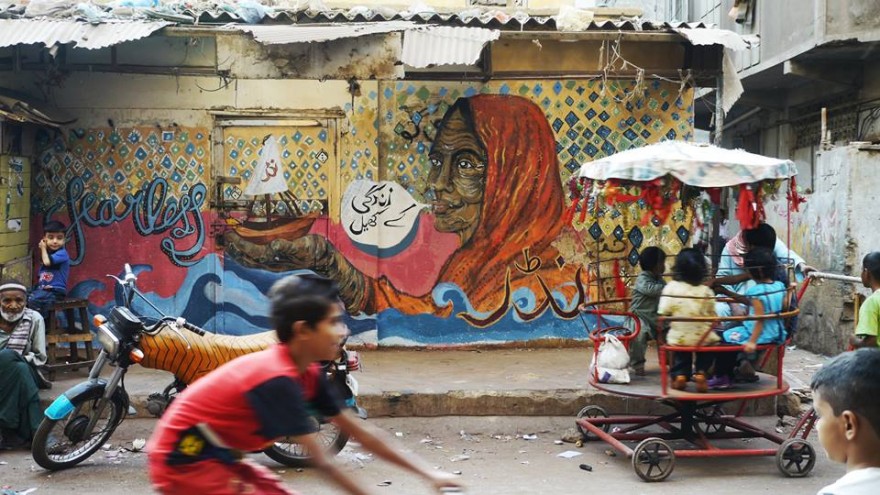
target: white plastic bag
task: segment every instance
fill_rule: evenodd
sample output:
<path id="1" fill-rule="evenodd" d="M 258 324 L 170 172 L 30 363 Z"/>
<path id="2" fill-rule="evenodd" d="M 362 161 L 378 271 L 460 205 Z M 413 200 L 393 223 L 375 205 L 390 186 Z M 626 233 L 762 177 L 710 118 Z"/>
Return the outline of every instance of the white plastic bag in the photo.
<path id="1" fill-rule="evenodd" d="M 626 370 L 629 363 L 629 355 L 624 345 L 615 335 L 609 334 L 605 334 L 604 338 L 604 342 L 600 345 L 597 364 L 601 368 L 605 368 L 619 370 Z"/>
<path id="2" fill-rule="evenodd" d="M 597 370 L 598 381 L 601 383 L 611 383 L 626 384 L 630 383 L 630 376 L 627 369 L 614 369 L 599 367 Z"/>

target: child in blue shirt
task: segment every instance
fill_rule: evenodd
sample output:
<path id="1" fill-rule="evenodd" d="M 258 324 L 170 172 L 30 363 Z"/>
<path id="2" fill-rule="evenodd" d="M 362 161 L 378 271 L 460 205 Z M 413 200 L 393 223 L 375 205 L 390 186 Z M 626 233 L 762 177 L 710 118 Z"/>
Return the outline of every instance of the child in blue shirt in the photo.
<path id="1" fill-rule="evenodd" d="M 787 293 L 785 283 L 776 279 L 778 261 L 773 252 L 766 248 L 756 248 L 746 253 L 745 262 L 754 283 L 743 294 L 742 301 L 749 304 L 749 316 L 759 316 L 783 312 Z M 781 343 L 787 338 L 783 319 L 743 320 L 742 325 L 725 330 L 721 335 L 724 343 L 743 346 L 746 353 L 754 352 L 758 344 Z M 709 380 L 709 387 L 717 389 L 726 389 L 732 385 L 737 356 L 737 352 L 722 352 L 716 354 L 715 376 Z"/>
<path id="2" fill-rule="evenodd" d="M 38 248 L 41 262 L 39 271 L 38 280 L 28 299 L 28 305 L 47 317 L 48 308 L 59 299 L 63 299 L 67 293 L 67 283 L 70 267 L 70 257 L 64 246 L 66 239 L 66 226 L 58 221 L 48 221 L 44 227 L 44 237 L 39 241 Z"/>

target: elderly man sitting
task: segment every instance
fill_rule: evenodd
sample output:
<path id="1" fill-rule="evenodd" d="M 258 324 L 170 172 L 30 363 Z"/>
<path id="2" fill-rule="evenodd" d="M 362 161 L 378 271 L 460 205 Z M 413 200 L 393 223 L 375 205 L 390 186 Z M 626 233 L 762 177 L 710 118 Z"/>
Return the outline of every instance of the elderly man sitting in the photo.
<path id="1" fill-rule="evenodd" d="M 11 281 L 0 282 L 0 437 L 0 449 L 7 450 L 22 448 L 29 448 L 31 440 L 42 419 L 42 413 L 39 402 L 38 386 L 43 380 L 36 367 L 45 364 L 47 358 L 44 320 L 40 314 L 26 307 L 27 295 L 26 287 L 19 282 Z"/>

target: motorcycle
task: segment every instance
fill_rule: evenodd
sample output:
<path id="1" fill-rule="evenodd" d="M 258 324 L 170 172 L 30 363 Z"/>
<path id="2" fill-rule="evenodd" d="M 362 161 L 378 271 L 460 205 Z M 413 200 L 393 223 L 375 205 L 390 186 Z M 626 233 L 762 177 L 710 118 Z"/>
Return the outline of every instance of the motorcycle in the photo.
<path id="1" fill-rule="evenodd" d="M 108 318 L 101 315 L 94 316 L 97 338 L 102 348 L 86 380 L 74 386 L 55 399 L 45 411 L 43 419 L 34 436 L 32 447 L 33 458 L 43 469 L 58 470 L 73 467 L 88 458 L 104 445 L 128 414 L 130 401 L 124 385 L 124 375 L 133 364 L 172 372 L 174 380 L 162 393 L 149 396 L 147 407 L 152 414 L 159 416 L 179 392 L 192 382 L 235 357 L 264 349 L 278 342 L 274 331 L 242 336 L 216 335 L 187 322 L 184 318 L 165 315 L 136 288 L 137 277 L 126 263 L 122 280 L 110 274 L 122 291 L 122 304 L 113 308 Z M 357 405 L 358 383 L 350 373 L 361 368 L 357 352 L 345 350 L 343 341 L 338 359 L 323 365 L 332 386 L 336 386 L 346 405 L 365 419 L 366 412 Z M 281 438 L 263 452 L 277 462 L 294 467 L 308 466 L 311 457 L 307 449 L 288 438 Z M 319 443 L 326 448 L 328 455 L 336 455 L 348 442 L 347 434 L 322 418 L 313 418 L 318 427 Z M 153 318 L 138 315 L 133 308 L 136 295 L 161 316 Z M 108 364 L 115 367 L 108 378 L 101 377 L 101 373 Z"/>

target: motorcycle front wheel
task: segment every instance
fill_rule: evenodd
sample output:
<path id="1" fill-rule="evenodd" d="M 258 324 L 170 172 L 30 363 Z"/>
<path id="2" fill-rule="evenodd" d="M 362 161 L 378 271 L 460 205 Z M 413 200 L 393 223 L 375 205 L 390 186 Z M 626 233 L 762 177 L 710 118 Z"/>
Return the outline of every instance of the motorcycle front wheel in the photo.
<path id="1" fill-rule="evenodd" d="M 279 463 L 292 467 L 307 467 L 311 465 L 311 456 L 307 448 L 300 444 L 291 441 L 288 436 L 280 439 L 264 451 L 267 456 Z M 346 446 L 350 436 L 332 423 L 320 422 L 317 434 L 319 442 L 327 455 L 331 457 L 339 453 Z"/>
<path id="2" fill-rule="evenodd" d="M 86 434 L 87 427 L 92 418 L 98 415 L 97 409 L 100 397 L 87 399 L 83 398 L 73 401 L 74 410 L 63 419 L 55 420 L 44 417 L 33 439 L 32 452 L 35 462 L 45 469 L 52 470 L 61 470 L 75 466 L 92 455 L 107 442 L 123 418 L 127 411 L 122 399 L 114 396 L 104 407 L 97 419 L 91 433 Z"/>

